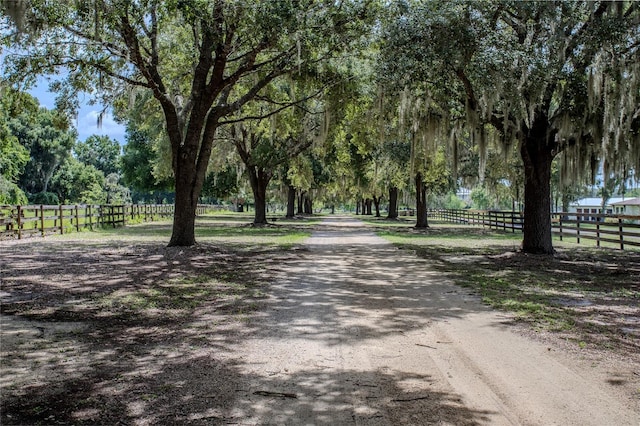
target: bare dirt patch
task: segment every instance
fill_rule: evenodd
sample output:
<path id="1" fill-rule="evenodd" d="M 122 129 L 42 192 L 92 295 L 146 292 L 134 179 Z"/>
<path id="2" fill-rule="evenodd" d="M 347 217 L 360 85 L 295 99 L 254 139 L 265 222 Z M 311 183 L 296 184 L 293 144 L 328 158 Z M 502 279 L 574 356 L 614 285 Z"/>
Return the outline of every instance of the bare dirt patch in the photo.
<path id="1" fill-rule="evenodd" d="M 264 298 L 266 285 L 260 265 L 284 261 L 288 255 L 283 249 L 235 250 L 205 243 L 191 248 L 165 248 L 163 242 L 133 243 L 128 240 L 102 242 L 52 239 L 2 243 L 0 281 L 2 331 L 0 388 L 2 395 L 2 424 L 146 424 L 171 422 L 207 411 L 212 399 L 234 397 L 233 363 L 229 362 L 227 341 L 249 332 L 249 318 Z"/>

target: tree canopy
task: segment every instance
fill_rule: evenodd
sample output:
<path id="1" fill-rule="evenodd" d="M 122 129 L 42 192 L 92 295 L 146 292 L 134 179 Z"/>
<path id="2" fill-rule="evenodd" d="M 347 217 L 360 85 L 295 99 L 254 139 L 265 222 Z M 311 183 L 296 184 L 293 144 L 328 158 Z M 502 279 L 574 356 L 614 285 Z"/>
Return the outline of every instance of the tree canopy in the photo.
<path id="1" fill-rule="evenodd" d="M 397 2 L 396 16 L 387 27 L 384 68 L 397 84 L 421 88 L 426 104 L 440 107 L 430 118 L 449 131 L 463 128 L 480 148 L 480 165 L 484 168 L 487 145 L 492 142 L 503 147 L 506 153 L 513 144 L 518 144 L 525 171 L 525 223 L 523 249 L 527 252 L 552 253 L 550 217 L 550 191 L 551 163 L 557 154 L 565 150 L 564 176 L 579 176 L 585 165 L 603 161 L 607 169 L 639 168 L 640 164 L 640 143 L 639 122 L 640 88 L 638 74 L 640 63 L 640 8 L 637 2 L 484 2 L 449 1 L 445 2 Z"/>
<path id="2" fill-rule="evenodd" d="M 58 87 L 60 107 L 77 106 L 75 94 L 80 90 L 98 94 L 109 104 L 124 96 L 131 98 L 141 91 L 150 92 L 163 111 L 166 131 L 171 147 L 176 194 L 176 212 L 170 245 L 190 245 L 195 242 L 194 231 L 195 210 L 206 174 L 217 128 L 250 101 L 270 101 L 261 97 L 264 88 L 281 76 L 297 72 L 308 74 L 318 73 L 322 64 L 354 43 L 365 29 L 369 11 L 369 2 L 345 1 L 336 4 L 312 1 L 166 1 L 135 2 L 119 0 L 96 2 L 32 1 L 22 10 L 4 7 L 13 17 L 17 28 L 4 42 L 21 48 L 10 55 L 11 75 L 16 78 L 43 73 L 56 73 L 63 66 L 68 76 Z"/>
<path id="3" fill-rule="evenodd" d="M 33 83 L 36 75 L 61 73 L 62 79 L 54 83 L 60 112 L 74 110 L 81 90 L 113 108 L 119 118 L 133 126 L 123 160 L 125 181 L 149 189 L 170 179 L 175 189 L 176 212 L 170 245 L 193 245 L 195 209 L 206 178 L 230 170 L 224 141 L 232 140 L 245 166 L 270 171 L 269 179 L 277 173 L 290 190 L 310 191 L 316 179 L 332 196 L 379 200 L 385 193 L 393 200 L 414 181 L 419 204 L 425 209 L 427 193 L 441 193 L 457 182 L 477 183 L 476 199 L 491 194 L 500 206 L 509 198 L 520 201 L 522 187 L 525 219 L 523 250 L 535 253 L 552 253 L 550 214 L 552 191 L 601 173 L 607 195 L 619 178 L 619 186 L 640 169 L 640 3 L 633 1 L 407 1 L 346 0 L 336 2 L 307 0 L 205 1 L 47 1 L 5 2 L 1 29 L 5 68 L 2 78 L 14 86 Z M 0 135 L 3 153 L 13 160 L 0 162 L 5 182 L 15 182 L 24 166 L 24 147 L 35 153 L 36 142 L 28 142 L 27 132 L 8 125 L 19 113 L 0 112 Z M 95 138 L 74 147 L 78 159 L 110 175 L 114 170 L 109 140 Z M 310 154 L 298 155 L 306 142 L 301 130 L 316 106 L 327 111 L 332 127 L 322 130 L 327 142 Z M 40 180 L 48 182 L 57 166 L 50 168 Z M 144 157 L 140 170 L 131 166 Z M 477 165 L 477 174 L 470 173 L 470 164 Z M 32 184 L 27 191 L 43 190 Z"/>

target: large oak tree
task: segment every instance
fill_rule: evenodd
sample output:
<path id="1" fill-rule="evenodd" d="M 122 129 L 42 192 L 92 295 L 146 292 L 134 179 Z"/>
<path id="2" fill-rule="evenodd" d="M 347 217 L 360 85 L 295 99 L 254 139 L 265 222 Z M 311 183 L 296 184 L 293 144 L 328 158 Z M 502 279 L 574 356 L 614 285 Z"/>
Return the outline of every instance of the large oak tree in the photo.
<path id="1" fill-rule="evenodd" d="M 261 97 L 263 89 L 280 76 L 294 72 L 310 73 L 317 64 L 346 50 L 363 30 L 371 9 L 369 1 L 258 0 L 246 1 L 218 0 L 165 1 L 153 0 L 49 1 L 32 0 L 27 2 L 4 1 L 5 13 L 11 17 L 15 27 L 9 29 L 8 18 L 1 21 L 7 57 L 7 71 L 15 81 L 28 79 L 39 74 L 54 74 L 63 69 L 65 81 L 54 86 L 60 94 L 60 106 L 77 107 L 76 95 L 79 90 L 99 95 L 107 106 L 126 93 L 132 98 L 142 91 L 151 92 L 163 111 L 167 135 L 171 146 L 176 195 L 174 220 L 170 246 L 187 246 L 195 243 L 194 229 L 196 208 L 209 163 L 216 131 L 226 117 L 236 114 L 245 105 Z"/>
<path id="2" fill-rule="evenodd" d="M 397 15 L 386 32 L 385 73 L 395 76 L 401 85 L 425 85 L 432 99 L 457 99 L 464 111 L 466 128 L 484 153 L 491 136 L 508 151 L 512 143 L 517 143 L 524 167 L 525 181 L 525 217 L 523 251 L 531 253 L 552 253 L 550 210 L 550 182 L 552 161 L 558 153 L 565 151 L 565 176 L 576 176 L 590 164 L 596 165 L 602 159 L 610 172 L 640 167 L 640 3 L 631 1 L 610 2 L 606 1 L 499 1 L 493 2 L 435 1 L 426 3 L 398 3 Z"/>

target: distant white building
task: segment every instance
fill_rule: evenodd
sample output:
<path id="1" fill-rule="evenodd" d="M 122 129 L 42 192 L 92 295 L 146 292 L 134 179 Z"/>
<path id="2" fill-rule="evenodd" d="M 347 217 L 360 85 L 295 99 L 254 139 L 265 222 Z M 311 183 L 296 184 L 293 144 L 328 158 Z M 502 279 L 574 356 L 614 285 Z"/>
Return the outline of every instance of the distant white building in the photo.
<path id="1" fill-rule="evenodd" d="M 569 204 L 569 212 L 581 213 L 606 214 L 614 214 L 614 209 L 613 204 L 625 200 L 621 197 L 613 197 L 608 200 L 603 211 L 602 202 L 603 202 L 602 198 L 594 197 L 590 197 L 588 198 L 584 198 L 573 202 Z M 590 219 L 595 221 L 595 218 Z"/>
<path id="2" fill-rule="evenodd" d="M 465 203 L 470 204 L 471 204 L 471 189 L 463 187 L 458 188 L 458 189 L 456 193 L 457 197 L 464 201 Z"/>
<path id="3" fill-rule="evenodd" d="M 622 200 L 610 203 L 613 209 L 613 214 L 632 215 L 640 215 L 640 198 L 629 198 L 631 199 Z"/>

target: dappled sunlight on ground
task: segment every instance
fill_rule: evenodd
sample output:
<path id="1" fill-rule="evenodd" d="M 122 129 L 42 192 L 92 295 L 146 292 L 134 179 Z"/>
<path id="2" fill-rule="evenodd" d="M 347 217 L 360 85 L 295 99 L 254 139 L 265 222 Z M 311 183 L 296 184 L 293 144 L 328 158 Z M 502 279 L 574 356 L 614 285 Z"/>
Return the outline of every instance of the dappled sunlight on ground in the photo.
<path id="1" fill-rule="evenodd" d="M 431 334 L 431 326 L 479 316 L 490 310 L 473 290 L 453 285 L 462 270 L 487 274 L 486 268 L 506 279 L 513 274 L 526 275 L 520 255 L 489 250 L 485 253 L 458 251 L 436 242 L 428 251 L 422 241 L 403 251 L 380 239 L 352 219 L 331 218 L 321 226 L 312 225 L 316 232 L 305 246 L 296 245 L 310 230 L 278 225 L 260 229 L 248 229 L 246 224 L 211 227 L 201 221 L 197 246 L 186 248 L 166 248 L 169 224 L 144 224 L 124 230 L 11 243 L 2 242 L 0 263 L 2 424 L 286 424 L 444 424 L 469 425 L 493 422 L 496 411 L 469 406 L 456 390 L 446 385 L 445 374 L 427 354 L 445 349 L 451 342 Z M 579 270 L 565 267 L 576 260 L 560 257 L 556 261 L 535 263 L 535 268 L 553 270 L 558 276 L 575 275 Z M 553 293 L 559 304 L 585 311 L 585 321 L 605 321 L 589 312 L 595 305 L 572 303 L 566 293 Z M 508 314 L 473 331 L 479 334 L 506 329 L 515 321 Z M 637 305 L 621 305 L 622 321 L 631 330 L 637 327 Z M 585 277 L 597 270 L 616 272 L 615 261 L 593 266 L 582 265 Z M 475 241 L 490 247 L 482 233 Z M 611 304 L 622 302 L 611 292 Z M 629 379 L 625 376 L 611 376 L 612 381 Z M 297 239 L 287 240 L 291 228 Z M 429 231 L 435 240 L 441 231 Z"/>

